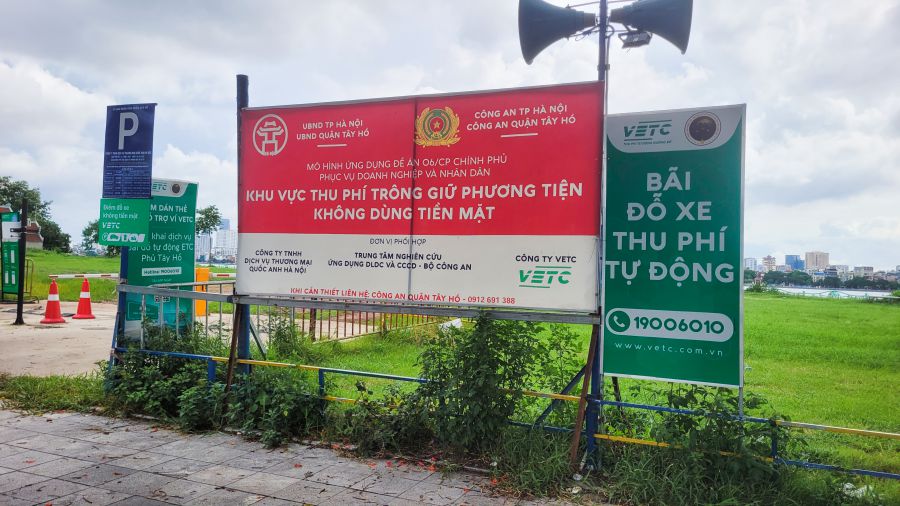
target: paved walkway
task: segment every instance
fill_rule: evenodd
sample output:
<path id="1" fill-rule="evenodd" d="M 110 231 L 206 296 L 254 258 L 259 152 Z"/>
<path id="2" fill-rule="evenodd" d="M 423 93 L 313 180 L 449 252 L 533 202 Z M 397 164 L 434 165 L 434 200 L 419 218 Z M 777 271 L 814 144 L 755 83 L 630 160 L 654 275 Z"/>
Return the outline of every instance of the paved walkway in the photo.
<path id="1" fill-rule="evenodd" d="M 381 505 L 550 504 L 546 501 L 520 501 L 491 495 L 484 477 L 459 473 L 443 475 L 424 466 L 384 460 L 361 461 L 342 457 L 330 449 L 293 444 L 282 449 L 266 450 L 262 445 L 225 434 L 185 435 L 144 422 L 70 413 L 57 413 L 46 416 L 30 416 L 0 409 L 0 505 L 144 505 L 167 504 L 208 505 L 281 505 L 303 503 L 327 505 L 377 504 Z"/>

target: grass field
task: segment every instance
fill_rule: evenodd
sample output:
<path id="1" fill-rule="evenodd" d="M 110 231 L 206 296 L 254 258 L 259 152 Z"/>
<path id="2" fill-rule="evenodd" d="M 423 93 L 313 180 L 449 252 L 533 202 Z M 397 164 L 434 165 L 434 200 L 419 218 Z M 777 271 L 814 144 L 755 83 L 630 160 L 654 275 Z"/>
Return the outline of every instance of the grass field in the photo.
<path id="1" fill-rule="evenodd" d="M 34 271 L 31 295 L 38 299 L 46 299 L 50 283 L 49 274 L 112 273 L 118 273 L 120 268 L 120 257 L 92 257 L 72 255 L 40 250 L 28 250 L 26 258 L 34 262 Z M 99 302 L 114 301 L 116 280 L 108 279 L 89 279 L 91 290 L 92 301 Z M 66 301 L 78 301 L 82 283 L 82 279 L 66 279 L 57 281 L 61 300 Z M 235 270 L 213 266 L 210 272 L 232 272 Z M 8 294 L 6 299 L 12 299 Z"/>
<path id="2" fill-rule="evenodd" d="M 775 412 L 796 421 L 900 433 L 900 305 L 848 300 L 808 298 L 768 294 L 747 294 L 745 298 L 745 391 L 766 396 Z M 412 340 L 373 335 L 337 344 L 324 343 L 315 345 L 319 350 L 317 365 L 416 376 L 419 346 Z M 811 460 L 900 473 L 900 441 L 810 432 L 804 436 L 811 445 L 802 452 Z M 36 265 L 34 294 L 46 297 L 47 274 L 82 272 L 117 272 L 119 259 L 78 257 L 44 252 L 28 253 Z M 92 280 L 93 300 L 112 300 L 114 292 L 113 281 Z M 334 377 L 329 394 L 353 396 L 355 378 Z M 77 300 L 81 280 L 70 280 L 60 283 L 63 300 Z M 590 332 L 589 326 L 577 327 L 585 356 Z M 625 399 L 639 402 L 646 399 L 629 397 L 628 381 L 622 380 Z M 366 380 L 371 384 L 384 384 L 378 380 Z"/>

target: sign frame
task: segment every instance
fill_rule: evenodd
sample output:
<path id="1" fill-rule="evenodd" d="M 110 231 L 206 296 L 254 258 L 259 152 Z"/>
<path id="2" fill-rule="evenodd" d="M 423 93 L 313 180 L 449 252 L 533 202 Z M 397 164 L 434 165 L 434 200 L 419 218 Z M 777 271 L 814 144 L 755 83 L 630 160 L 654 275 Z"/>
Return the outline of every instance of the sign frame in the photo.
<path id="1" fill-rule="evenodd" d="M 644 361 L 636 359 L 640 363 L 630 362 L 622 362 L 623 353 L 616 354 L 612 348 L 618 342 L 620 349 L 628 344 L 624 339 L 630 339 L 634 349 L 645 351 L 651 347 L 666 349 L 672 348 L 671 343 L 695 342 L 700 343 L 712 343 L 722 340 L 708 336 L 698 336 L 684 337 L 693 331 L 694 316 L 707 313 L 688 313 L 686 319 L 671 311 L 688 310 L 699 311 L 683 300 L 669 305 L 664 304 L 640 309 L 640 318 L 654 317 L 659 321 L 661 328 L 654 330 L 644 324 L 644 330 L 637 331 L 638 324 L 631 319 L 623 317 L 620 323 L 624 329 L 617 331 L 611 327 L 610 318 L 624 309 L 608 305 L 619 306 L 622 300 L 629 300 L 627 295 L 623 296 L 619 295 L 624 287 L 622 269 L 628 256 L 622 249 L 624 235 L 614 236 L 622 225 L 623 218 L 614 214 L 610 220 L 609 201 L 606 197 L 606 192 L 609 188 L 609 180 L 604 187 L 604 238 L 603 295 L 602 299 L 603 315 L 603 337 L 600 358 L 600 367 L 604 375 L 622 377 L 704 385 L 737 389 L 742 391 L 744 382 L 744 308 L 742 274 L 744 219 L 746 129 L 746 104 L 690 108 L 609 115 L 606 149 L 607 155 L 607 169 L 604 175 L 608 178 L 617 176 L 623 169 L 617 167 L 616 155 L 620 160 L 630 156 L 635 156 L 635 160 L 622 167 L 632 167 L 639 163 L 637 156 L 651 154 L 652 156 L 643 160 L 652 160 L 658 165 L 667 163 L 666 154 L 673 160 L 670 165 L 681 165 L 690 153 L 694 153 L 698 157 L 703 157 L 702 153 L 708 153 L 707 158 L 715 156 L 712 151 L 727 153 L 731 156 L 736 155 L 740 160 L 727 160 L 727 169 L 737 169 L 729 175 L 736 180 L 737 187 L 736 197 L 736 205 L 723 211 L 717 207 L 727 200 L 727 196 L 715 200 L 710 204 L 713 208 L 711 218 L 716 220 L 716 233 L 720 231 L 719 224 L 727 222 L 727 226 L 734 226 L 734 218 L 728 213 L 736 213 L 737 231 L 727 242 L 723 239 L 718 247 L 722 248 L 720 257 L 727 257 L 732 263 L 732 281 L 725 283 L 719 280 L 719 285 L 734 284 L 734 299 L 727 301 L 716 300 L 716 307 L 730 308 L 723 311 L 733 311 L 730 318 L 734 331 L 732 337 L 738 340 L 729 345 L 731 350 L 720 348 L 706 348 L 702 344 L 698 349 L 711 355 L 717 351 L 721 355 L 726 354 L 732 356 L 727 359 L 735 361 L 732 365 L 714 372 L 705 371 L 699 372 L 672 374 L 673 367 L 686 360 L 679 361 L 674 359 L 666 361 L 664 365 L 656 369 L 658 373 Z M 717 126 L 715 137 L 707 139 L 692 139 L 695 133 L 687 131 L 694 119 L 706 121 L 711 118 L 701 118 L 705 115 L 714 118 Z M 634 136 L 635 130 L 618 132 L 616 128 L 623 127 L 624 121 L 632 121 L 632 129 L 639 124 L 637 120 L 643 120 L 644 127 L 641 140 L 625 141 L 630 132 Z M 680 338 L 675 336 L 679 333 L 678 328 L 669 333 L 663 327 L 668 324 L 668 319 L 677 322 L 686 321 L 688 326 Z M 664 239 L 660 254 L 670 253 L 671 259 L 676 259 L 676 255 L 671 255 L 675 250 L 673 246 L 677 236 L 673 236 L 667 246 Z M 618 279 L 613 278 L 608 262 L 616 263 L 619 268 Z M 646 285 L 646 279 L 637 278 L 635 290 L 639 290 Z M 651 277 L 646 265 L 633 270 L 631 274 L 648 271 L 645 277 Z M 651 185 L 651 176 L 647 175 L 646 181 L 648 193 L 650 186 L 655 187 L 658 180 L 654 178 Z M 622 214 L 621 199 L 616 199 L 614 204 L 621 206 L 613 211 Z M 724 185 L 717 188 L 723 191 L 732 190 L 733 186 Z M 650 252 L 649 259 L 659 260 L 657 253 Z M 625 316 L 633 317 L 633 311 L 625 309 Z M 647 231 L 647 227 L 635 225 L 636 230 Z M 727 137 L 718 137 L 729 128 L 731 129 Z M 676 251 L 694 253 L 680 248 L 684 245 L 679 244 Z M 690 257 L 681 252 L 687 264 L 691 262 Z M 739 142 L 739 149 L 725 145 Z M 694 186 L 702 185 L 703 181 L 694 179 Z M 627 142 L 632 142 L 631 147 L 621 151 Z M 648 196 L 645 192 L 641 201 L 645 203 Z M 719 288 L 719 294 L 727 293 L 724 288 Z M 660 122 L 658 118 L 665 118 L 669 123 Z M 696 243 L 697 252 L 701 251 L 700 243 Z M 650 169 L 646 169 L 641 175 L 649 174 Z M 666 177 L 665 173 L 660 184 L 664 184 Z M 723 321 L 723 328 L 727 329 L 728 324 Z M 659 128 L 666 130 L 665 134 L 660 133 Z M 640 173 L 643 168 L 635 170 L 635 174 Z M 719 116 L 725 117 L 728 121 L 720 120 Z M 686 349 L 681 345 L 676 345 L 681 350 Z M 650 125 L 656 128 L 651 133 Z M 688 201 L 678 205 L 689 205 Z M 657 234 L 665 229 L 657 229 Z M 701 269 L 701 282 L 704 275 Z M 669 117 L 678 117 L 674 121 Z M 657 174 L 660 167 L 655 167 Z M 685 282 L 690 284 L 690 277 Z M 713 163 L 707 159 L 706 164 Z M 620 165 L 626 162 L 617 161 Z M 662 203 L 663 197 L 657 201 Z M 714 257 L 714 253 L 706 252 Z M 632 176 L 632 181 L 638 180 Z M 710 237 L 704 236 L 704 241 Z M 606 228 L 613 227 L 617 230 Z"/>
<path id="2" fill-rule="evenodd" d="M 557 89 L 567 89 L 589 88 L 596 97 L 596 113 L 591 116 L 579 116 L 579 126 L 598 131 L 592 142 L 600 143 L 602 139 L 602 124 L 599 120 L 602 115 L 602 81 L 587 81 L 575 83 L 528 87 L 395 97 L 274 106 L 240 108 L 242 128 L 239 133 L 240 143 L 245 145 L 252 127 L 278 111 L 306 110 L 323 107 L 369 106 L 375 104 L 395 104 L 407 101 L 433 101 L 458 99 L 467 97 L 490 96 L 496 94 L 541 91 L 551 93 Z M 593 254 L 582 260 L 592 265 L 593 273 L 589 281 L 594 295 L 591 301 L 577 307 L 546 307 L 539 305 L 504 306 L 499 303 L 469 301 L 464 298 L 453 302 L 421 300 L 395 300 L 369 297 L 363 298 L 330 293 L 325 296 L 357 304 L 385 303 L 396 303 L 408 307 L 438 305 L 461 307 L 484 307 L 504 311 L 514 311 L 519 310 L 545 312 L 549 314 L 571 313 L 596 315 L 600 300 L 599 276 L 600 268 L 600 233 L 602 174 L 602 146 L 598 146 L 596 158 L 583 162 L 590 165 L 591 182 L 597 190 L 589 213 L 597 223 L 591 226 L 590 236 L 593 243 Z M 240 148 L 239 171 L 239 207 L 243 204 L 246 178 L 244 172 L 248 170 L 244 165 L 245 159 L 262 152 L 260 146 L 249 144 Z M 288 296 L 296 300 L 307 300 L 320 299 L 323 295 L 279 292 L 238 287 L 238 292 L 253 296 Z M 299 127 L 275 122 L 273 117 L 271 131 L 280 133 L 282 125 L 292 136 Z M 251 220 L 239 219 L 239 233 L 243 240 L 246 236 L 244 226 Z M 273 148 L 272 155 L 277 157 L 281 150 Z M 403 277 L 408 280 L 410 275 L 409 271 L 403 273 Z M 239 271 L 244 257 L 239 255 Z M 413 290 L 406 288 L 407 294 Z M 256 112 L 256 116 L 247 115 Z"/>

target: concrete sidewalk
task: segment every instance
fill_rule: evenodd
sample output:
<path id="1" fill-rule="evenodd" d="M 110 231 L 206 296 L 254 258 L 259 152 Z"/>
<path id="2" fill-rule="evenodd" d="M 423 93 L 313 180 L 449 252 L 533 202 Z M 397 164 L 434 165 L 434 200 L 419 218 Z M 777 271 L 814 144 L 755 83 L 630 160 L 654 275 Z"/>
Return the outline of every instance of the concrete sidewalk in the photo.
<path id="1" fill-rule="evenodd" d="M 422 465 L 383 460 L 360 460 L 342 457 L 330 449 L 293 444 L 282 449 L 267 450 L 260 444 L 227 434 L 184 435 L 146 422 L 69 413 L 34 416 L 0 410 L 0 505 L 144 505 L 163 504 L 216 505 L 269 505 L 298 504 L 342 505 L 365 504 L 391 505 L 564 504 L 557 501 L 520 501 L 503 497 L 492 497 L 485 477 L 460 473 L 442 474 Z"/>

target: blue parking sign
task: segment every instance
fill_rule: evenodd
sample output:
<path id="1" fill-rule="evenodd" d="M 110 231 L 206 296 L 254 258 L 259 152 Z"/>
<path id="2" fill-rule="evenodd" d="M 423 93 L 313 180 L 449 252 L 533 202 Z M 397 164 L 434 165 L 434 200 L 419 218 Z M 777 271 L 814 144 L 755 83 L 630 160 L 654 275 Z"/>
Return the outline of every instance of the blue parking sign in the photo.
<path id="1" fill-rule="evenodd" d="M 151 198 L 153 130 L 155 103 L 107 106 L 107 113 L 104 156 L 102 197 L 107 198 Z"/>

